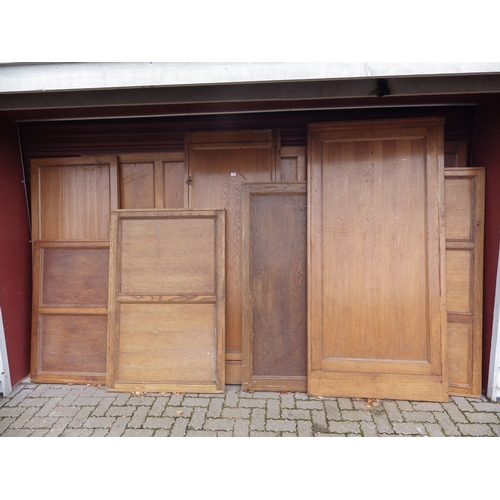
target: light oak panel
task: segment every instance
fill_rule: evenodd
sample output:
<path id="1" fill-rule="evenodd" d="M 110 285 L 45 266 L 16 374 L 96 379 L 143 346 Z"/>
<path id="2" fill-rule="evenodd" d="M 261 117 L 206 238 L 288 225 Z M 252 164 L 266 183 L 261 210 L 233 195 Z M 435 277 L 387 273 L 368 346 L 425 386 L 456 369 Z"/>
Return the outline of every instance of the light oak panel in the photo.
<path id="1" fill-rule="evenodd" d="M 185 197 L 184 168 L 184 154 L 176 152 L 155 153 L 141 153 L 120 155 L 118 158 L 120 174 L 120 191 L 121 195 L 120 208 L 127 209 L 166 208 L 168 209 L 183 208 Z"/>
<path id="2" fill-rule="evenodd" d="M 223 210 L 120 210 L 112 213 L 112 236 L 109 302 L 108 348 L 106 384 L 109 391 L 126 391 L 143 390 L 153 392 L 222 392 L 224 388 L 224 330 L 225 306 L 224 295 L 225 219 Z"/>
<path id="3" fill-rule="evenodd" d="M 63 241 L 68 240 L 109 241 L 109 212 L 118 207 L 117 174 L 116 157 L 83 157 L 74 159 L 41 159 L 32 161 L 32 192 L 33 236 L 34 240 L 44 240 Z"/>
<path id="4" fill-rule="evenodd" d="M 482 360 L 482 317 L 484 222 L 484 207 L 485 173 L 483 168 L 455 169 L 446 169 L 445 178 L 447 290 L 448 331 L 449 393 L 455 395 L 480 397 L 482 390 L 481 384 Z"/>
<path id="5" fill-rule="evenodd" d="M 279 176 L 276 171 L 279 166 L 279 134 L 270 130 L 257 131 L 217 132 L 201 132 L 186 135 L 186 146 L 185 151 L 187 164 L 186 181 L 189 188 L 187 206 L 194 209 L 212 209 L 225 208 L 226 214 L 226 359 L 233 364 L 227 372 L 227 384 L 241 384 L 242 328 L 242 287 L 241 283 L 242 255 L 242 215 L 241 186 L 245 183 L 256 183 L 276 181 Z"/>
<path id="6" fill-rule="evenodd" d="M 310 125 L 309 131 L 308 189 L 309 201 L 309 309 L 309 341 L 308 392 L 318 396 L 338 396 L 396 398 L 438 401 L 447 400 L 447 367 L 442 355 L 446 352 L 446 309 L 444 251 L 444 184 L 442 119 L 412 119 Z"/>

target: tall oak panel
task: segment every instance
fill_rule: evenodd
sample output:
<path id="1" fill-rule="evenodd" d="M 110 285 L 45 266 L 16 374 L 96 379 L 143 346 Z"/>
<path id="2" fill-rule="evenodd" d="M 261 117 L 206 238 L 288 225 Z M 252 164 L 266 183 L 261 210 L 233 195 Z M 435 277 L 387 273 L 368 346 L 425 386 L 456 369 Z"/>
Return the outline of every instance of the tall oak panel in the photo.
<path id="1" fill-rule="evenodd" d="M 308 392 L 320 396 L 346 396 L 443 401 L 447 399 L 445 262 L 443 137 L 441 119 L 414 119 L 311 125 L 309 129 L 309 331 Z"/>

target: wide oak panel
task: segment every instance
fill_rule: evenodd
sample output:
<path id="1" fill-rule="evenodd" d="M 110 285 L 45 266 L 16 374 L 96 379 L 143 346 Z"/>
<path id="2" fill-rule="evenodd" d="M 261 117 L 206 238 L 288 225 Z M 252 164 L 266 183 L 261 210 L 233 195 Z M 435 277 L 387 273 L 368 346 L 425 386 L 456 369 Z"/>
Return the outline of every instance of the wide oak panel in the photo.
<path id="1" fill-rule="evenodd" d="M 115 391 L 145 390 L 149 391 L 220 392 L 224 390 L 224 359 L 225 277 L 224 273 L 225 237 L 224 210 L 120 210 L 112 213 L 111 263 L 109 293 L 108 355 L 106 383 L 108 390 Z"/>
<path id="2" fill-rule="evenodd" d="M 446 399 L 447 373 L 442 354 L 446 349 L 446 326 L 444 256 L 444 185 L 442 119 L 416 119 L 310 125 L 309 132 L 309 343 L 308 391 L 314 395 L 395 398 L 442 401 Z"/>

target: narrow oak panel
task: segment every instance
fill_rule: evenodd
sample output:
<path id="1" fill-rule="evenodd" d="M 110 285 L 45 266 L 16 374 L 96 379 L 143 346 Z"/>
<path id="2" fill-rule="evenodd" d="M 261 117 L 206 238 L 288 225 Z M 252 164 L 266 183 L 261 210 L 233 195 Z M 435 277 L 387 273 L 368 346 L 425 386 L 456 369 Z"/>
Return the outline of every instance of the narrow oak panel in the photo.
<path id="1" fill-rule="evenodd" d="M 189 392 L 222 392 L 224 388 L 224 320 L 225 316 L 224 287 L 225 227 L 223 210 L 120 210 L 112 213 L 112 236 L 109 299 L 108 354 L 106 384 L 109 391 L 131 391 L 135 390 Z"/>
<path id="2" fill-rule="evenodd" d="M 189 187 L 187 207 L 198 209 L 212 209 L 225 208 L 226 215 L 226 360 L 235 362 L 226 382 L 233 384 L 241 384 L 242 312 L 242 215 L 241 185 L 245 183 L 270 182 L 277 179 L 276 169 L 278 162 L 278 134 L 270 130 L 261 131 L 213 132 L 201 132 L 186 135 L 186 153 L 187 165 L 186 182 Z M 236 368 L 237 361 L 240 368 Z"/>
<path id="3" fill-rule="evenodd" d="M 309 126 L 308 196 L 309 286 L 309 339 L 308 392 L 320 396 L 347 396 L 444 401 L 447 397 L 446 334 L 446 308 L 444 252 L 444 181 L 442 119 L 414 119 L 320 124 Z"/>
<path id="4" fill-rule="evenodd" d="M 446 264 L 448 327 L 449 393 L 455 395 L 481 397 L 482 346 L 483 272 L 485 172 L 483 168 L 470 168 L 466 169 L 452 168 L 445 171 L 446 257 Z"/>
<path id="5" fill-rule="evenodd" d="M 306 231 L 307 213 L 306 188 L 305 184 L 261 184 L 243 185 L 243 357 L 243 387 L 255 390 L 287 390 L 304 391 L 306 387 L 307 365 L 307 286 Z"/>

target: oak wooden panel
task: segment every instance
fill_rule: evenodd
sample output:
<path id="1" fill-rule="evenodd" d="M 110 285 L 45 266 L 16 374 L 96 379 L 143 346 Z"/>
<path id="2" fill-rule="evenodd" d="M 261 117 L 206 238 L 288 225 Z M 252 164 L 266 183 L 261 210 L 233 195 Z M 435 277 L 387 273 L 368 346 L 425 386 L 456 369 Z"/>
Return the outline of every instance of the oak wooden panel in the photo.
<path id="1" fill-rule="evenodd" d="M 109 302 L 108 350 L 106 383 L 108 390 L 133 390 L 189 392 L 222 392 L 224 388 L 224 329 L 225 307 L 224 297 L 225 219 L 223 210 L 120 210 L 112 213 L 112 235 Z"/>
<path id="2" fill-rule="evenodd" d="M 449 394 L 481 397 L 482 343 L 482 307 L 484 228 L 484 208 L 485 174 L 483 168 L 455 169 L 445 169 L 446 256 L 448 328 Z"/>
<path id="3" fill-rule="evenodd" d="M 33 239 L 62 241 L 66 240 L 109 241 L 109 212 L 118 207 L 117 176 L 116 157 L 84 157 L 80 158 L 32 160 L 32 201 Z"/>
<path id="4" fill-rule="evenodd" d="M 33 282 L 32 354 L 31 359 L 31 379 L 36 382 L 104 382 L 105 370 L 107 319 L 109 249 L 108 242 L 39 242 L 34 243 L 33 265 L 34 269 Z"/>
<path id="5" fill-rule="evenodd" d="M 473 336 L 471 323 L 460 323 L 449 321 L 448 326 L 448 349 L 449 369 L 450 393 L 460 390 L 457 394 L 463 394 L 466 392 L 461 392 L 471 387 L 472 383 L 472 365 L 473 355 L 472 346 Z"/>
<path id="6" fill-rule="evenodd" d="M 308 392 L 320 396 L 352 396 L 444 401 L 447 397 L 447 368 L 443 355 L 446 351 L 446 329 L 444 243 L 444 184 L 442 119 L 413 119 L 311 125 L 309 139 L 309 330 Z"/>
<path id="7" fill-rule="evenodd" d="M 120 208 L 126 209 L 147 208 L 155 208 L 155 173 L 154 162 L 139 162 L 125 161 L 120 158 L 119 172 L 120 170 Z"/>
<path id="8" fill-rule="evenodd" d="M 47 382 L 63 379 L 69 382 L 75 380 L 82 379 L 102 382 L 102 376 L 106 369 L 107 315 L 79 314 L 47 314 L 40 313 L 40 346 L 38 364 L 38 378 L 43 378 Z"/>
<path id="9" fill-rule="evenodd" d="M 187 165 L 186 180 L 189 185 L 187 207 L 196 209 L 225 208 L 226 214 L 226 360 L 239 363 L 239 370 L 232 366 L 227 383 L 234 384 L 241 384 L 242 318 L 242 290 L 241 283 L 242 255 L 241 240 L 242 236 L 241 187 L 243 183 L 269 182 L 277 180 L 278 148 L 279 137 L 277 133 L 270 130 L 256 131 L 216 132 L 201 132 L 186 135 L 186 157 Z"/>
<path id="10" fill-rule="evenodd" d="M 149 295 L 175 295 L 193 293 L 197 295 L 214 295 L 216 286 L 215 279 L 215 237 L 212 219 L 169 219 L 167 224 L 163 219 L 135 219 L 123 219 L 120 226 L 121 246 L 120 256 L 121 260 L 121 269 L 119 285 L 119 294 L 140 296 Z"/>
<path id="11" fill-rule="evenodd" d="M 40 268 L 41 272 L 41 288 L 40 307 L 107 307 L 108 299 L 109 264 L 109 251 L 107 247 L 97 248 L 78 245 L 77 247 L 48 245 L 40 248 L 41 256 Z"/>
<path id="12" fill-rule="evenodd" d="M 305 147 L 281 147 L 281 182 L 299 182 L 306 181 L 307 174 L 306 161 L 307 152 Z"/>
<path id="13" fill-rule="evenodd" d="M 445 168 L 465 168 L 468 166 L 467 157 L 467 141 L 445 141 L 444 146 L 444 164 Z"/>
<path id="14" fill-rule="evenodd" d="M 184 153 L 170 152 L 161 153 L 153 152 L 149 153 L 126 154 L 118 156 L 120 175 L 120 208 L 127 209 L 170 208 L 184 208 L 185 193 L 184 172 Z"/>
<path id="15" fill-rule="evenodd" d="M 242 382 L 244 388 L 255 390 L 285 390 L 306 391 L 307 363 L 307 286 L 306 231 L 307 214 L 306 188 L 305 184 L 254 184 L 242 186 L 243 202 L 243 347 Z"/>

